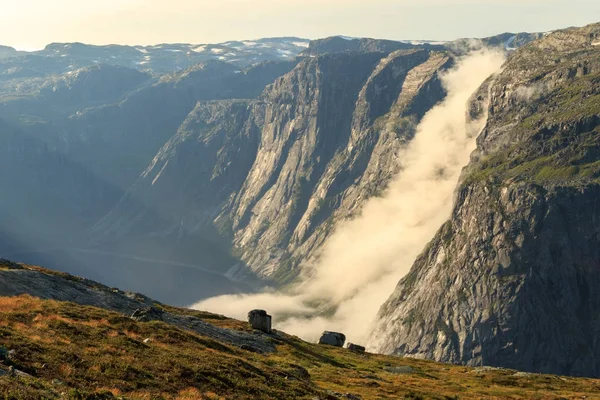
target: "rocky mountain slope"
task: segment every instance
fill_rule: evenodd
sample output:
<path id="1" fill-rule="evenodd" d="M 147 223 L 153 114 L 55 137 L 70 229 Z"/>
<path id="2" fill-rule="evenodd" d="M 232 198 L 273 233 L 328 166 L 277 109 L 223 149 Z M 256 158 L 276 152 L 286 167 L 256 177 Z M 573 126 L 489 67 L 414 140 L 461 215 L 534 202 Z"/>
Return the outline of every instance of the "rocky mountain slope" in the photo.
<path id="1" fill-rule="evenodd" d="M 6 50 L 4 74 L 0 81 L 0 154 L 0 184 L 12 190 L 12 195 L 0 198 L 0 250 L 5 256 L 62 269 L 147 293 L 183 306 L 205 297 L 249 289 L 230 280 L 254 284 L 257 278 L 281 285 L 293 280 L 312 260 L 337 223 L 356 214 L 367 199 L 381 193 L 399 168 L 399 156 L 424 114 L 445 96 L 438 74 L 452 65 L 457 51 L 422 45 L 368 39 L 346 41 L 358 46 L 340 51 L 316 40 L 311 46 L 320 50 L 305 57 L 288 57 L 291 46 L 303 47 L 292 38 L 223 43 L 226 49 L 271 47 L 285 52 L 278 61 L 244 64 L 215 60 L 202 62 L 173 73 L 181 64 L 164 74 L 122 61 L 133 57 L 171 54 L 174 63 L 186 45 L 158 46 L 154 49 L 122 46 L 95 47 L 80 44 L 52 45 L 39 53 L 25 55 Z M 220 47 L 207 47 L 198 53 L 218 55 Z M 146 273 L 155 279 L 139 279 Z"/>
<path id="2" fill-rule="evenodd" d="M 451 219 L 443 226 L 381 309 L 378 327 L 373 337 L 372 348 L 382 352 L 470 365 L 492 365 L 540 372 L 600 377 L 600 322 L 598 318 L 600 306 L 600 201 L 600 23 L 583 28 L 555 32 L 516 51 L 508 61 L 503 71 L 489 86 L 489 120 L 478 140 L 478 147 L 463 175 Z M 476 116 L 485 102 L 487 88 L 482 88 L 471 111 Z"/>
<path id="3" fill-rule="evenodd" d="M 250 328 L 247 323 L 204 312 L 171 307 L 136 293 L 125 292 L 84 279 L 31 266 L 0 260 L 0 395 L 8 399 L 127 399 L 150 398 L 181 399 L 276 399 L 287 398 L 310 399 L 466 399 L 593 398 L 600 395 L 596 380 L 521 373 L 511 370 L 454 366 L 426 361 L 356 352 L 332 346 L 311 344 L 277 330 L 267 334 Z"/>
<path id="4" fill-rule="evenodd" d="M 138 278 L 128 278 L 133 272 L 119 271 L 116 265 L 129 266 L 132 260 L 98 258 L 89 253 L 73 254 L 69 248 L 90 247 L 90 228 L 117 204 L 129 186 L 134 183 L 160 148 L 175 132 L 198 101 L 235 97 L 250 98 L 258 96 L 267 84 L 294 67 L 295 62 L 277 62 L 263 63 L 241 70 L 229 64 L 216 61 L 197 65 L 180 73 L 166 75 L 158 79 L 131 69 L 108 66 L 93 66 L 56 77 L 43 78 L 24 86 L 18 86 L 4 92 L 0 99 L 0 140 L 2 144 L 0 162 L 3 167 L 0 182 L 13 190 L 13 195 L 0 198 L 3 240 L 0 244 L 0 250 L 5 255 L 14 254 L 19 260 L 42 261 L 56 268 L 70 267 L 72 272 L 85 273 L 80 269 L 83 264 L 92 277 L 110 279 L 112 283 L 121 283 L 128 287 L 133 283 L 137 290 L 150 290 L 136 285 L 143 284 Z M 126 255 L 150 258 L 143 250 L 129 249 Z M 162 262 L 165 268 L 174 268 L 171 263 Z M 171 299 L 184 303 L 190 300 Z"/>
<path id="5" fill-rule="evenodd" d="M 425 113 L 445 95 L 437 74 L 453 63 L 451 54 L 420 49 L 382 53 L 340 53 L 306 59 L 266 89 L 257 100 L 199 103 L 173 137 L 163 147 L 135 185 L 131 187 L 122 201 L 94 228 L 121 243 L 135 242 L 134 246 L 148 247 L 147 242 L 162 237 L 163 248 L 170 243 L 197 243 L 219 231 L 242 261 L 231 273 L 236 274 L 252 271 L 260 276 L 281 279 L 281 275 L 293 275 L 295 267 L 323 242 L 336 222 L 355 213 L 364 201 L 382 189 L 397 170 L 397 153 L 412 136 L 416 125 Z"/>

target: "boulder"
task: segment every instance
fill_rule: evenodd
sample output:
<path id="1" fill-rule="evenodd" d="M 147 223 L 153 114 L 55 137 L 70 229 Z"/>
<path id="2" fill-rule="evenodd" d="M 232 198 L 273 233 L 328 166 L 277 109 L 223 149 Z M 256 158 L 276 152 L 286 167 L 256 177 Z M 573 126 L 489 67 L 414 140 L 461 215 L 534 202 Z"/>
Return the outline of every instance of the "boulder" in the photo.
<path id="1" fill-rule="evenodd" d="M 157 320 L 162 322 L 164 312 L 158 308 L 152 307 L 146 307 L 135 310 L 133 314 L 131 315 L 131 319 L 137 322 L 148 322 Z"/>
<path id="2" fill-rule="evenodd" d="M 257 329 L 266 333 L 271 333 L 271 325 L 272 317 L 264 310 L 253 310 L 248 313 L 248 321 L 253 329 Z"/>
<path id="3" fill-rule="evenodd" d="M 346 339 L 345 335 L 341 333 L 336 332 L 324 331 L 319 341 L 319 344 L 325 344 L 334 346 L 339 347 L 343 347 Z"/>
<path id="4" fill-rule="evenodd" d="M 348 343 L 348 347 L 347 345 L 348 350 L 358 353 L 364 353 L 366 349 L 364 346 L 362 346 L 352 343 Z"/>

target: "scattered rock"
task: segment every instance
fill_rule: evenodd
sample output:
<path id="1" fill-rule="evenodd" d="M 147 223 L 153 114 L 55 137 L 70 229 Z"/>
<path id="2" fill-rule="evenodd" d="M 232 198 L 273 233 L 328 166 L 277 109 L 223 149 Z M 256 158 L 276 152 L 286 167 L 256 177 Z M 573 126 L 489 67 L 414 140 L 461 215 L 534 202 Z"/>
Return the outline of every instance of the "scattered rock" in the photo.
<path id="1" fill-rule="evenodd" d="M 15 376 L 15 370 L 13 366 L 9 366 L 8 371 L 8 376 L 13 377 Z"/>
<path id="2" fill-rule="evenodd" d="M 9 351 L 8 352 L 8 359 L 9 359 L 13 360 L 16 356 L 16 350 L 11 350 Z"/>
<path id="3" fill-rule="evenodd" d="M 366 349 L 364 346 L 362 346 L 352 343 L 348 343 L 347 349 L 354 352 L 359 353 L 364 353 Z"/>
<path id="4" fill-rule="evenodd" d="M 269 316 L 265 310 L 260 310 L 256 309 L 258 310 L 253 310 L 248 313 L 248 320 L 253 329 L 257 329 L 266 333 L 271 333 L 271 323 L 272 319 L 270 315 Z"/>
<path id="5" fill-rule="evenodd" d="M 150 343 L 152 341 L 151 338 L 147 338 L 143 340 L 143 343 L 146 344 Z"/>
<path id="6" fill-rule="evenodd" d="M 384 370 L 391 373 L 398 374 L 410 374 L 416 372 L 412 367 L 406 366 L 396 366 L 394 367 L 385 367 Z"/>
<path id="7" fill-rule="evenodd" d="M 492 371 L 501 371 L 505 369 L 503 368 L 494 367 L 488 366 L 481 366 L 483 367 L 478 367 L 469 372 L 471 373 L 478 374 L 480 374 Z"/>
<path id="8" fill-rule="evenodd" d="M 159 320 L 157 321 L 162 321 L 164 312 L 161 310 L 154 307 L 146 307 L 135 310 L 131 316 L 131 319 L 137 322 L 147 322 L 154 321 Z"/>
<path id="9" fill-rule="evenodd" d="M 346 339 L 345 335 L 341 333 L 336 332 L 324 331 L 319 341 L 319 344 L 325 344 L 334 346 L 339 347 L 343 347 Z"/>
<path id="10" fill-rule="evenodd" d="M 355 400 L 362 400 L 362 397 L 358 395 L 349 393 L 344 394 L 337 392 L 329 390 L 327 392 L 329 395 L 337 397 L 337 398 Z"/>
<path id="11" fill-rule="evenodd" d="M 537 374 L 525 372 L 517 372 L 512 376 L 519 377 L 531 377 Z"/>
<path id="12" fill-rule="evenodd" d="M 19 370 L 13 368 L 13 375 L 11 376 L 23 377 L 32 378 L 33 376 L 29 374 Z M 9 367 L 9 373 L 11 368 L 13 367 Z"/>
<path id="13" fill-rule="evenodd" d="M 52 381 L 51 381 L 53 385 L 58 386 L 62 386 L 64 383 L 58 379 L 52 379 Z"/>

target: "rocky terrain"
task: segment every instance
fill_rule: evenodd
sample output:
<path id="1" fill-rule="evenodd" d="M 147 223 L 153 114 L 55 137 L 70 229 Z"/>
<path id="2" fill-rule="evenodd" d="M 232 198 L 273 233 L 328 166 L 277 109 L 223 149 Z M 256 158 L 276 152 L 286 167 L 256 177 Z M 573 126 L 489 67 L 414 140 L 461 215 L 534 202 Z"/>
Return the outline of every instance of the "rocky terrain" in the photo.
<path id="1" fill-rule="evenodd" d="M 437 73 L 448 68 L 464 46 L 445 46 L 423 43 L 335 37 L 311 42 L 291 37 L 196 46 L 181 44 L 149 46 L 90 46 L 78 43 L 50 44 L 42 51 L 26 53 L 3 47 L 0 56 L 0 143 L 1 185 L 12 188 L 13 195 L 0 199 L 2 227 L 0 251 L 6 256 L 63 269 L 137 290 L 183 305 L 211 295 L 249 290 L 230 279 L 262 287 L 261 279 L 277 285 L 289 282 L 299 273 L 301 260 L 308 263 L 339 221 L 354 215 L 368 198 L 381 192 L 398 169 L 398 152 L 410 138 L 421 117 L 444 96 Z M 137 278 L 146 270 L 158 279 L 151 282 Z M 505 46 L 512 37 L 508 33 L 493 44 Z M 191 281 L 204 282 L 195 291 Z"/>
<path id="2" fill-rule="evenodd" d="M 397 152 L 412 136 L 416 125 L 425 113 L 445 95 L 437 74 L 452 64 L 452 56 L 447 53 L 424 50 L 401 50 L 390 53 L 341 53 L 306 59 L 271 85 L 254 101 L 226 101 L 199 103 L 118 205 L 95 228 L 122 243 L 135 240 L 134 246 L 148 247 L 142 241 L 162 235 L 165 244 L 183 241 L 199 242 L 202 237 L 214 237 L 214 229 L 229 239 L 241 261 L 230 273 L 240 275 L 250 271 L 262 277 L 279 277 L 292 274 L 299 261 L 307 258 L 323 241 L 338 220 L 351 216 L 365 200 L 382 189 L 397 170 Z"/>
<path id="3" fill-rule="evenodd" d="M 126 292 L 85 279 L 32 266 L 0 260 L 0 395 L 8 399 L 128 399 L 151 398 L 178 399 L 276 399 L 287 398 L 310 399 L 467 399 L 594 398 L 600 395 L 596 380 L 524 373 L 509 369 L 461 367 L 405 358 L 377 355 L 329 345 L 314 345 L 279 331 L 267 333 L 252 329 L 248 323 L 204 312 L 171 307 L 136 293 Z"/>
<path id="4" fill-rule="evenodd" d="M 409 274 L 401 280 L 392 296 L 381 308 L 378 327 L 372 339 L 372 348 L 382 352 L 470 365 L 489 365 L 550 373 L 599 377 L 600 373 L 599 320 L 600 246 L 600 85 L 599 24 L 555 32 L 516 51 L 510 58 L 503 71 L 489 86 L 489 120 L 478 140 L 478 147 L 463 175 L 452 216 L 418 258 Z M 485 100 L 487 90 L 483 88 L 471 112 L 476 116 Z"/>
<path id="5" fill-rule="evenodd" d="M 368 199 L 381 195 L 400 168 L 402 154 L 424 115 L 447 96 L 440 78 L 467 50 L 488 45 L 511 50 L 503 72 L 475 93 L 469 114 L 473 120 L 487 113 L 489 119 L 460 183 L 451 220 L 445 224 L 383 307 L 371 346 L 378 351 L 474 366 L 486 365 L 569 375 L 599 376 L 600 370 L 598 335 L 598 199 L 599 189 L 599 25 L 547 34 L 505 34 L 480 40 L 462 40 L 446 43 L 390 41 L 336 37 L 309 42 L 290 38 L 200 46 L 163 45 L 150 48 L 119 46 L 96 47 L 79 44 L 54 44 L 37 53 L 27 54 L 0 47 L 0 185 L 8 191 L 0 200 L 0 255 L 85 276 L 181 306 L 218 294 L 250 292 L 265 285 L 284 287 L 310 268 L 322 246 L 340 222 L 356 216 Z M 76 302 L 125 314 L 155 306 L 149 298 L 98 288 L 97 284 L 73 278 L 66 287 L 55 273 L 13 267 L 2 270 L 5 295 L 25 293 L 49 299 Z M 266 340 L 216 330 L 199 320 L 151 309 L 143 311 L 168 323 L 231 345 L 244 344 L 265 352 L 274 347 Z M 247 58 L 237 60 L 235 51 L 244 52 Z"/>

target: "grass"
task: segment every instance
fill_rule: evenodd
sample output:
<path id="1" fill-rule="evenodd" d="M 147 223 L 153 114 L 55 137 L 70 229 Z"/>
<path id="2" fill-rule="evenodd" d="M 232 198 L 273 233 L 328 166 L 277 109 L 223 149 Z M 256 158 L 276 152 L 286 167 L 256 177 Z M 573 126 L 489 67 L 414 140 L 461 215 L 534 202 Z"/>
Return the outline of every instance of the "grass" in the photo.
<path id="1" fill-rule="evenodd" d="M 277 345 L 277 352 L 270 354 L 258 354 L 236 348 L 160 322 L 138 323 L 119 314 L 96 308 L 23 296 L 0 299 L 0 344 L 11 350 L 16 350 L 16 355 L 0 369 L 11 365 L 35 377 L 31 378 L 0 377 L 0 398 L 13 399 L 45 398 L 92 399 L 257 399 L 334 398 L 327 392 L 352 393 L 366 399 L 506 399 L 600 398 L 600 381 L 591 379 L 567 378 L 543 375 L 515 376 L 515 371 L 497 370 L 474 373 L 472 368 L 441 364 L 428 361 L 369 354 L 358 354 L 334 347 L 310 344 L 292 336 L 281 334 L 273 339 Z M 250 330 L 246 323 L 207 313 L 164 306 L 170 311 L 194 315 L 210 323 L 232 329 Z M 388 372 L 385 368 L 407 366 L 414 372 L 399 374 Z"/>

